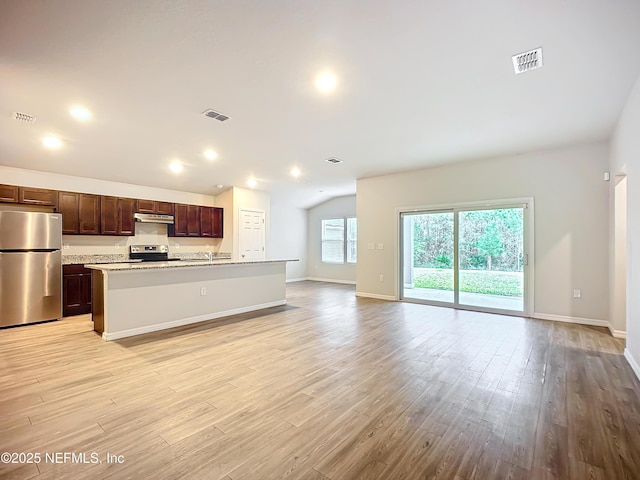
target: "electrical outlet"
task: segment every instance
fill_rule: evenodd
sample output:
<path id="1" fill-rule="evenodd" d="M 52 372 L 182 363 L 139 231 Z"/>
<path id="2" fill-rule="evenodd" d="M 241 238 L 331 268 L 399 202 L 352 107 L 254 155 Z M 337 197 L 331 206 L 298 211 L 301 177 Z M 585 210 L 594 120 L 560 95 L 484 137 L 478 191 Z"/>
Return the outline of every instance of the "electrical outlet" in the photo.
<path id="1" fill-rule="evenodd" d="M 202 296 L 206 296 L 206 287 L 201 287 L 200 291 L 200 295 Z"/>
<path id="2" fill-rule="evenodd" d="M 368 243 L 368 249 L 370 250 L 374 250 L 375 248 L 375 247 L 374 243 Z"/>
<path id="3" fill-rule="evenodd" d="M 63 245 L 63 249 L 69 249 L 69 247 L 70 247 L 68 243 L 64 243 Z"/>
<path id="4" fill-rule="evenodd" d="M 380 275 L 379 277 L 379 281 L 382 282 L 384 282 L 384 275 Z"/>
<path id="5" fill-rule="evenodd" d="M 174 248 L 177 249 L 181 248 L 180 247 L 180 245 L 176 243 L 175 245 L 174 243 Z"/>
<path id="6" fill-rule="evenodd" d="M 114 247 L 115 249 L 119 249 L 120 247 L 121 246 L 117 243 L 114 243 Z"/>
<path id="7" fill-rule="evenodd" d="M 576 298 L 581 298 L 581 290 L 579 289 L 574 289 L 573 292 L 573 297 Z"/>

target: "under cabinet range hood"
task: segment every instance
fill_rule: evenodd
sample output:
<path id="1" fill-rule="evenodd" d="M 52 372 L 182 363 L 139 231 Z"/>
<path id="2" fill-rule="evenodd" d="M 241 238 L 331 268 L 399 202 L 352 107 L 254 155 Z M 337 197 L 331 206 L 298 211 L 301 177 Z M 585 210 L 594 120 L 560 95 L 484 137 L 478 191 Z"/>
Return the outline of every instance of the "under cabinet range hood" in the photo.
<path id="1" fill-rule="evenodd" d="M 171 215 L 158 214 L 140 213 L 135 213 L 134 218 L 136 222 L 146 223 L 167 224 L 174 224 L 174 217 Z"/>

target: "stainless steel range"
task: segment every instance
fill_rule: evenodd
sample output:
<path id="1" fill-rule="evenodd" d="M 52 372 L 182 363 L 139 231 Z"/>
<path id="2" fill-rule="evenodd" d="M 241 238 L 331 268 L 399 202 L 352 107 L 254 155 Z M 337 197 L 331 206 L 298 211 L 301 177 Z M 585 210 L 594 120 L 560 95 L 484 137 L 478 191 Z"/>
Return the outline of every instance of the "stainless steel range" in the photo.
<path id="1" fill-rule="evenodd" d="M 169 249 L 168 245 L 130 245 L 130 252 L 129 256 L 131 260 L 141 260 L 147 262 L 153 261 L 157 262 L 174 261 L 181 260 L 178 258 L 172 258 L 168 257 Z"/>

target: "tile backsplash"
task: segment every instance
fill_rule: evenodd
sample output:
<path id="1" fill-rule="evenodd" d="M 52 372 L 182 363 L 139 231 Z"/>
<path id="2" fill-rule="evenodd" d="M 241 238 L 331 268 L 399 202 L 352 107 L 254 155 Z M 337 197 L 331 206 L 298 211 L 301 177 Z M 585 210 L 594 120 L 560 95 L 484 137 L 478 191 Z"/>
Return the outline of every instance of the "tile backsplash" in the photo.
<path id="1" fill-rule="evenodd" d="M 63 235 L 63 255 L 128 254 L 130 245 L 143 244 L 169 244 L 169 255 L 187 254 L 211 251 L 219 254 L 223 239 L 199 238 L 168 237 L 166 224 L 135 223 L 135 236 L 125 236 L 127 237 L 92 235 Z"/>

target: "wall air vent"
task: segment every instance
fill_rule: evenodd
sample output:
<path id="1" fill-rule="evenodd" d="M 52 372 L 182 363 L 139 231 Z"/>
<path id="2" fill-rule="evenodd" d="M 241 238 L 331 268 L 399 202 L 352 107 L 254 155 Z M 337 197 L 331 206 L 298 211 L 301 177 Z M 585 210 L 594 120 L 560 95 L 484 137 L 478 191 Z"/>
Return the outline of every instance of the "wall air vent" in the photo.
<path id="1" fill-rule="evenodd" d="M 229 119 L 230 119 L 230 117 L 226 115 L 220 113 L 211 109 L 206 110 L 202 114 L 206 116 L 217 120 L 223 122 Z"/>
<path id="2" fill-rule="evenodd" d="M 341 161 L 340 159 L 333 157 L 326 159 L 326 161 L 333 164 L 337 164 L 342 163 L 342 159 Z"/>
<path id="3" fill-rule="evenodd" d="M 12 117 L 16 120 L 23 123 L 30 124 L 34 124 L 36 121 L 36 117 L 25 113 L 15 112 L 13 112 Z"/>
<path id="4" fill-rule="evenodd" d="M 518 54 L 513 56 L 512 58 L 515 74 L 519 74 L 535 69 L 543 67 L 542 47 L 536 49 Z"/>

